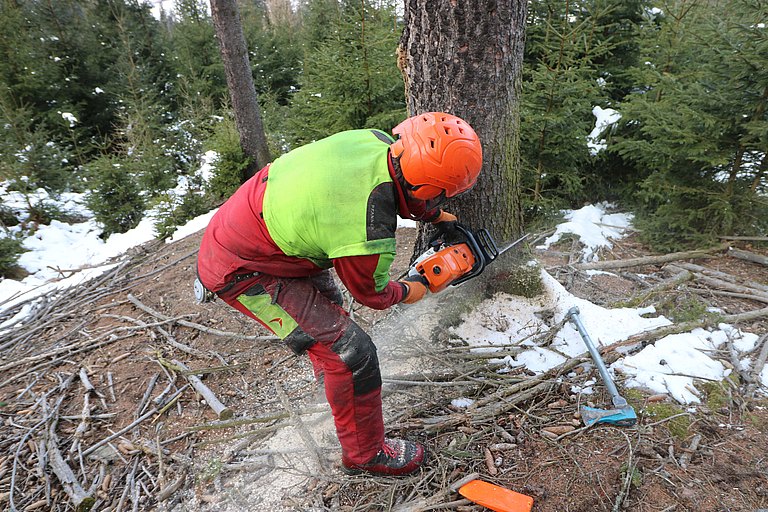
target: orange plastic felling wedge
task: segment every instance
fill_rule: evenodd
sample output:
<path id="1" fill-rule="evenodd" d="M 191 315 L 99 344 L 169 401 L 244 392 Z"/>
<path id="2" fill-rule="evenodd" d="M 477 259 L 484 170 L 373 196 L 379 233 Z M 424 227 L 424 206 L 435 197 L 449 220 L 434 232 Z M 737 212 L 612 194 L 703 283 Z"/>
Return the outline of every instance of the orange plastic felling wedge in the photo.
<path id="1" fill-rule="evenodd" d="M 497 512 L 530 512 L 533 505 L 533 498 L 493 484 L 480 480 L 473 480 L 459 488 L 459 493 L 464 497 L 480 505 Z"/>

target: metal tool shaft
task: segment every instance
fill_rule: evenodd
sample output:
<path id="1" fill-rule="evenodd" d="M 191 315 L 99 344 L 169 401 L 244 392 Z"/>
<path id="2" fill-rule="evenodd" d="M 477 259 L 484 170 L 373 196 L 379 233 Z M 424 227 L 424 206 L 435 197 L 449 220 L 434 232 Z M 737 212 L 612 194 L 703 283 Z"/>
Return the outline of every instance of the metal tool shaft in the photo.
<path id="1" fill-rule="evenodd" d="M 592 358 L 597 367 L 602 379 L 612 398 L 613 405 L 618 408 L 622 408 L 627 406 L 627 402 L 619 393 L 610 375 L 600 354 L 580 319 L 578 307 L 572 307 L 568 312 L 566 316 L 575 324 Z"/>

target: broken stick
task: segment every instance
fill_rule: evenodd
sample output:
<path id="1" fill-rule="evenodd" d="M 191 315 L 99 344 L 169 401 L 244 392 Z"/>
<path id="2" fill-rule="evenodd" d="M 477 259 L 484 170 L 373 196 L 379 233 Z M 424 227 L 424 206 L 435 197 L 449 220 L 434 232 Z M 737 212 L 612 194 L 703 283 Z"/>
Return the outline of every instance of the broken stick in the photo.
<path id="1" fill-rule="evenodd" d="M 62 485 L 62 487 L 69 497 L 76 512 L 89 512 L 95 503 L 95 498 L 93 497 L 83 489 L 73 471 L 66 462 L 59 449 L 57 437 L 54 432 L 56 423 L 54 422 L 48 430 L 47 442 L 46 443 L 48 459 L 48 464 Z"/>
<path id="2" fill-rule="evenodd" d="M 686 469 L 694 453 L 698 448 L 700 442 L 702 438 L 702 434 L 696 434 L 693 438 L 689 446 L 680 457 L 679 461 L 681 468 Z"/>
<path id="3" fill-rule="evenodd" d="M 234 412 L 223 404 L 218 399 L 211 389 L 206 386 L 197 376 L 190 373 L 187 373 L 185 376 L 195 390 L 204 398 L 206 402 L 217 415 L 220 420 L 226 420 L 232 418 Z M 189 368 L 182 363 L 174 359 L 171 363 L 185 371 L 185 372 L 190 372 Z"/>

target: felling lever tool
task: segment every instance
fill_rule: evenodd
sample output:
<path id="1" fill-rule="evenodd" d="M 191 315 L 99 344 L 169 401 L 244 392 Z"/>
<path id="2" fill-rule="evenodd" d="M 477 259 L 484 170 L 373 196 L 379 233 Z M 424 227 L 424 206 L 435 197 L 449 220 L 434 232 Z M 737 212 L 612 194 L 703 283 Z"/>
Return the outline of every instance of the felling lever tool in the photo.
<path id="1" fill-rule="evenodd" d="M 480 275 L 488 264 L 495 260 L 499 256 L 525 240 L 530 235 L 525 235 L 500 250 L 489 232 L 485 229 L 480 229 L 474 232 L 462 224 L 457 223 L 451 233 L 433 238 L 427 251 L 417 258 L 409 270 L 408 275 L 412 277 L 421 276 L 431 293 L 437 293 L 450 285 L 455 286 Z"/>
<path id="2" fill-rule="evenodd" d="M 596 423 L 607 423 L 620 426 L 633 426 L 637 421 L 637 416 L 634 410 L 619 393 L 606 367 L 600 354 L 581 321 L 578 307 L 571 307 L 566 316 L 577 328 L 611 396 L 614 409 L 601 409 L 582 406 L 581 415 L 585 425 L 589 426 Z"/>
<path id="3" fill-rule="evenodd" d="M 533 498 L 479 479 L 479 473 L 473 473 L 450 485 L 450 490 L 459 493 L 467 499 L 484 507 L 496 512 L 530 512 L 533 505 Z"/>

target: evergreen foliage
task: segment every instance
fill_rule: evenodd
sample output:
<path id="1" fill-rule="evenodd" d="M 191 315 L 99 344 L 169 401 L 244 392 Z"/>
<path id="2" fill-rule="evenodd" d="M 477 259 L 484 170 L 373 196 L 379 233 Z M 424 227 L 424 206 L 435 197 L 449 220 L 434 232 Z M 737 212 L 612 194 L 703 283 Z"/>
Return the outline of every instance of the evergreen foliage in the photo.
<path id="1" fill-rule="evenodd" d="M 295 17 L 268 16 L 264 6 L 255 5 L 241 11 L 246 39 L 250 53 L 250 60 L 253 71 L 254 83 L 258 96 L 271 95 L 273 100 L 279 105 L 284 106 L 288 104 L 294 91 L 298 88 L 301 69 L 302 48 L 299 39 L 299 20 Z"/>
<path id="2" fill-rule="evenodd" d="M 366 2 L 341 1 L 337 3 L 336 15 L 323 30 L 313 26 L 306 27 L 307 32 L 317 37 L 315 49 L 305 47 L 306 54 L 300 89 L 294 96 L 287 125 L 290 131 L 289 140 L 293 145 L 299 145 L 328 136 L 339 131 L 369 127 L 391 129 L 405 117 L 405 108 L 402 79 L 396 67 L 394 52 L 399 38 L 394 2 Z M 324 20 L 317 7 L 313 21 Z M 327 5 L 327 0 L 319 0 L 321 5 Z M 307 38 L 307 47 L 313 43 Z"/>
<path id="3" fill-rule="evenodd" d="M 621 2 L 596 0 L 583 2 L 559 2 L 555 1 L 535 2 L 530 5 L 527 32 L 521 115 L 521 154 L 523 166 L 522 181 L 524 189 L 524 211 L 528 219 L 587 200 L 593 187 L 585 189 L 595 178 L 592 172 L 593 159 L 590 154 L 586 138 L 594 126 L 593 105 L 608 105 L 608 89 L 605 85 L 613 79 L 597 64 L 610 60 L 618 46 L 611 34 L 616 24 L 611 16 L 619 9 L 625 10 Z"/>
<path id="4" fill-rule="evenodd" d="M 768 234 L 768 33 L 765 4 L 757 0 L 727 0 L 720 2 L 633 0 L 546 0 L 529 4 L 521 119 L 521 145 L 525 206 L 528 222 L 592 201 L 615 200 L 634 208 L 645 239 L 661 250 L 711 243 L 719 234 Z M 89 192 L 88 201 L 107 234 L 133 228 L 149 205 L 162 205 L 157 231 L 165 237 L 176 223 L 228 197 L 236 188 L 246 163 L 229 111 L 229 97 L 215 33 L 205 0 L 176 0 L 173 10 L 157 21 L 146 4 L 137 0 L 0 0 L 0 180 L 29 196 L 29 209 L 41 220 L 64 215 L 32 199 L 35 190 Z M 341 130 L 368 127 L 390 129 L 406 116 L 403 83 L 394 58 L 401 30 L 395 0 L 258 0 L 241 3 L 241 15 L 267 135 L 274 155 Z M 204 149 L 218 152 L 214 179 L 184 200 L 167 195 L 179 178 L 192 176 Z M 608 150 L 591 152 L 586 138 L 595 125 L 594 106 L 616 109 L 623 118 L 604 134 Z"/>
<path id="5" fill-rule="evenodd" d="M 104 225 L 103 237 L 105 238 L 114 233 L 122 233 L 137 226 L 143 216 L 145 199 L 142 193 L 132 167 L 134 161 L 108 155 L 97 158 L 87 165 L 91 189 L 86 199 L 87 205 L 94 214 L 96 219 Z"/>
<path id="6" fill-rule="evenodd" d="M 0 235 L 0 277 L 4 278 L 15 272 L 17 265 L 19 256 L 24 252 L 21 241 L 13 236 L 6 236 Z"/>
<path id="7" fill-rule="evenodd" d="M 172 81 L 181 118 L 197 123 L 217 113 L 226 101 L 227 96 L 226 81 L 213 26 L 205 0 L 176 0 L 173 22 L 169 22 L 169 51 L 172 56 L 171 65 L 176 79 Z"/>
<path id="8" fill-rule="evenodd" d="M 227 118 L 217 125 L 213 135 L 206 144 L 207 150 L 216 152 L 217 156 L 214 166 L 215 172 L 207 187 L 207 191 L 213 201 L 221 201 L 229 197 L 241 184 L 242 171 L 250 164 L 239 142 L 239 137 L 234 122 L 231 118 Z"/>
<path id="9" fill-rule="evenodd" d="M 768 229 L 768 201 L 766 197 L 765 164 L 768 141 L 768 116 L 765 109 L 768 98 L 768 37 L 765 27 L 768 22 L 768 12 L 749 0 L 735 0 L 715 5 L 680 2 L 669 4 L 666 12 L 657 14 L 646 25 L 643 44 L 645 66 L 636 70 L 636 90 L 628 96 L 622 107 L 622 121 L 609 149 L 626 161 L 638 179 L 639 189 L 635 196 L 640 225 L 647 240 L 662 250 L 712 243 L 719 234 L 762 234 Z"/>
<path id="10" fill-rule="evenodd" d="M 158 238 L 162 239 L 166 239 L 172 236 L 177 227 L 184 224 L 190 220 L 209 211 L 211 207 L 209 200 L 199 193 L 199 188 L 191 188 L 185 195 L 178 197 L 169 194 L 160 196 L 157 211 L 157 217 L 154 227 Z"/>

